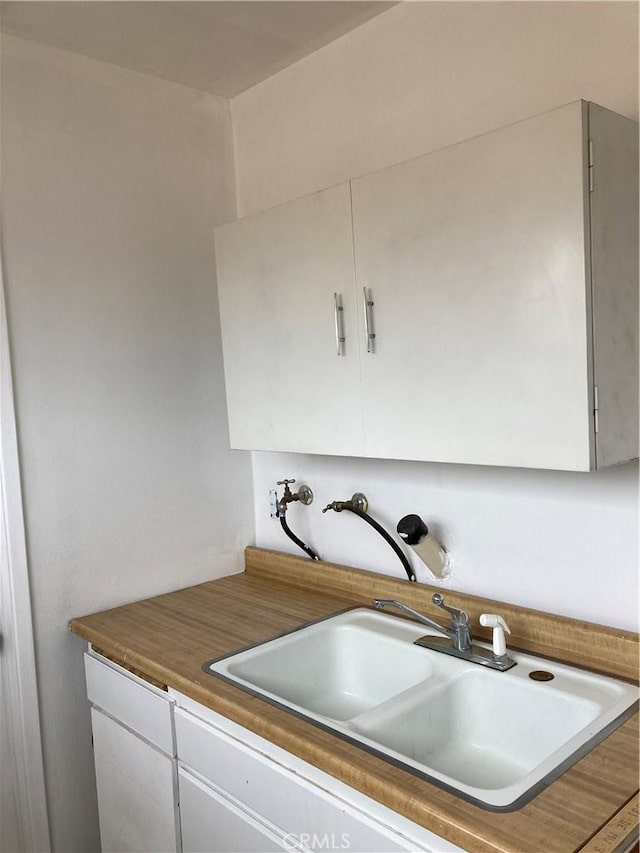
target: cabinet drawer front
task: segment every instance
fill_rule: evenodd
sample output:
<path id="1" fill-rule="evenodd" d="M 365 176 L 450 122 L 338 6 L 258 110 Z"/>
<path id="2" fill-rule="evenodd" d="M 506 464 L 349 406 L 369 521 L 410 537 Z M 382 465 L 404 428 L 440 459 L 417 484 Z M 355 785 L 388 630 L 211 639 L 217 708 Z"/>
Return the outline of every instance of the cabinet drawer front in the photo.
<path id="1" fill-rule="evenodd" d="M 112 664 L 90 653 L 85 653 L 85 669 L 87 688 L 87 695 L 91 703 L 104 711 L 152 743 L 168 755 L 175 756 L 175 739 L 172 716 L 173 701 L 168 695 Z"/>
<path id="2" fill-rule="evenodd" d="M 177 761 L 165 755 L 149 744 L 142 740 L 96 708 L 91 710 L 101 841 L 102 849 L 111 853 L 174 853 L 180 849 L 176 809 Z"/>
<path id="3" fill-rule="evenodd" d="M 290 836 L 312 849 L 361 851 L 367 853 L 417 850 L 415 844 L 388 830 L 350 805 L 263 755 L 251 749 L 181 709 L 175 709 L 176 732 L 180 765 L 186 765 L 256 812 L 268 818 L 269 822 L 280 828 L 285 836 Z"/>
<path id="4" fill-rule="evenodd" d="M 180 809 L 182 833 L 183 853 L 257 853 L 268 853 L 272 851 L 291 850 L 284 838 L 270 830 L 242 809 L 182 769 L 179 773 Z"/>

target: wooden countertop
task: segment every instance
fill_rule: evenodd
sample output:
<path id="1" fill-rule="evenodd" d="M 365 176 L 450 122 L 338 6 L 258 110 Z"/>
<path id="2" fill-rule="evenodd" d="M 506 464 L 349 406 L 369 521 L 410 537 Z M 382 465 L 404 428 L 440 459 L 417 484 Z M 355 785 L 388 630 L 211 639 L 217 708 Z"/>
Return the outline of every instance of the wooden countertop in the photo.
<path id="1" fill-rule="evenodd" d="M 246 549 L 244 573 L 73 620 L 69 628 L 122 665 L 159 684 L 169 686 L 264 737 L 455 844 L 474 853 L 502 851 L 506 853 L 613 853 L 622 849 L 638 827 L 638 712 L 523 808 L 511 813 L 495 813 L 476 807 L 351 744 L 202 671 L 202 663 L 355 604 L 370 604 L 373 597 L 398 598 L 426 612 L 433 587 L 257 548 Z M 638 635 L 448 591 L 447 602 L 468 610 L 475 626 L 480 611 L 503 613 L 512 630 L 510 645 L 629 679 L 638 678 Z"/>

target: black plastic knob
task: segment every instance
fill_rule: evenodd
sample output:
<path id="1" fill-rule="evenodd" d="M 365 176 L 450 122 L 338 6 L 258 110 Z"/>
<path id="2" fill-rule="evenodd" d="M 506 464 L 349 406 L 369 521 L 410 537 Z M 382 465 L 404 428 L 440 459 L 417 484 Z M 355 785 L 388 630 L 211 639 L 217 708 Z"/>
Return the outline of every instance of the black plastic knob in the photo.
<path id="1" fill-rule="evenodd" d="M 418 515 L 414 514 L 404 516 L 398 523 L 396 530 L 405 543 L 409 545 L 417 545 L 428 533 L 428 527 Z"/>

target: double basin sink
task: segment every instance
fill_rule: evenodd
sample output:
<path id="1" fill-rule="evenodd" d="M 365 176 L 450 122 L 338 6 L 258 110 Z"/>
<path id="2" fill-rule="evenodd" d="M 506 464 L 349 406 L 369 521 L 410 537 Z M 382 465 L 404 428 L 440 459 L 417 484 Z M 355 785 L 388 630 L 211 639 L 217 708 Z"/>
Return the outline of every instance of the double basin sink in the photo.
<path id="1" fill-rule="evenodd" d="M 517 665 L 503 673 L 413 644 L 418 639 L 433 632 L 421 624 L 365 608 L 354 608 L 205 665 L 207 671 L 292 712 L 480 806 L 502 812 L 519 808 L 604 738 L 637 708 L 639 692 L 632 684 L 526 654 L 510 653 Z"/>

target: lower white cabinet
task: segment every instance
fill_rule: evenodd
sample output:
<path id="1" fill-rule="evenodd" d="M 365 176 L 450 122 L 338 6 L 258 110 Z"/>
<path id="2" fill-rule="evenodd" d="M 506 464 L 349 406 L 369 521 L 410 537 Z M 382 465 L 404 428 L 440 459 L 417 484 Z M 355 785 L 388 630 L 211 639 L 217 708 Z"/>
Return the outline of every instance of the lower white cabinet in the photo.
<path id="1" fill-rule="evenodd" d="M 94 707 L 91 712 L 102 851 L 112 853 L 127 851 L 134 853 L 158 853 L 178 850 L 176 816 L 176 762 L 99 710 Z"/>
<path id="2" fill-rule="evenodd" d="M 281 833 L 275 832 L 239 804 L 185 770 L 179 769 L 180 809 L 184 853 L 270 853 L 276 851 L 297 849 L 295 845 L 289 846 L 288 841 Z"/>
<path id="3" fill-rule="evenodd" d="M 184 851 L 219 851 L 290 850 L 363 853 L 393 853 L 397 851 L 430 851 L 434 853 L 451 853 L 460 849 L 264 739 L 182 695 L 176 693 L 175 723 L 179 766 L 180 810 Z"/>
<path id="4" fill-rule="evenodd" d="M 175 691 L 162 691 L 92 651 L 85 655 L 85 668 L 91 711 L 102 853 L 266 853 L 283 850 L 304 853 L 388 853 L 422 851 L 433 853 L 460 853 L 460 849 L 268 741 Z"/>
<path id="5" fill-rule="evenodd" d="M 173 719 L 173 701 L 166 692 L 157 689 L 109 661 L 91 652 L 84 655 L 88 697 L 92 704 L 91 717 L 102 853 L 178 853 L 181 849 L 177 793 L 177 763 Z"/>

